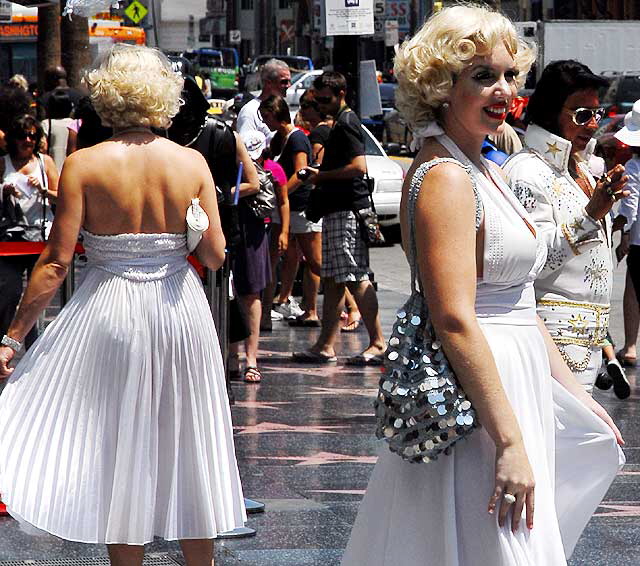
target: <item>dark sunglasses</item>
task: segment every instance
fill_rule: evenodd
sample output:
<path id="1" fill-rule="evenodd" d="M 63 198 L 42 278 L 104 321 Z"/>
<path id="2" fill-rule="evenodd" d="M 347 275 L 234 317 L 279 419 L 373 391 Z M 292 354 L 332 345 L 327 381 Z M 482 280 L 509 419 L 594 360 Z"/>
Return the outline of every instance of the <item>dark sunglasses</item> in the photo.
<path id="1" fill-rule="evenodd" d="M 315 110 L 318 110 L 318 106 L 317 102 L 303 102 L 299 105 L 302 109 L 306 109 L 311 108 Z"/>
<path id="2" fill-rule="evenodd" d="M 280 79 L 280 81 L 279 81 L 281 85 L 287 85 L 291 84 L 291 80 L 289 79 Z"/>
<path id="3" fill-rule="evenodd" d="M 316 94 L 315 99 L 315 101 L 319 104 L 328 104 L 332 102 L 333 97 L 327 96 L 328 97 L 318 96 Z"/>
<path id="4" fill-rule="evenodd" d="M 589 108 L 579 107 L 581 108 L 574 109 L 566 108 L 566 109 L 572 117 L 574 124 L 581 126 L 588 124 L 594 118 L 598 124 L 605 115 L 605 109 L 601 107 L 597 108 Z"/>
<path id="5" fill-rule="evenodd" d="M 28 138 L 35 141 L 37 137 L 37 133 L 35 132 L 21 132 L 15 136 L 17 140 L 24 140 Z"/>

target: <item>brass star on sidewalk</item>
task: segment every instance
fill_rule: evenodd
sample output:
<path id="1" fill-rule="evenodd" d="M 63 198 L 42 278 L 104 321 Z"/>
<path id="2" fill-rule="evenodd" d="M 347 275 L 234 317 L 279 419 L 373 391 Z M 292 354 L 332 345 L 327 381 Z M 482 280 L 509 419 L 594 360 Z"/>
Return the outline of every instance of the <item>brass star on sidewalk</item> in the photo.
<path id="1" fill-rule="evenodd" d="M 233 408 L 259 409 L 281 410 L 275 405 L 288 405 L 293 402 L 281 401 L 261 402 L 259 401 L 236 401 Z"/>
<path id="2" fill-rule="evenodd" d="M 600 504 L 599 509 L 594 515 L 596 517 L 635 517 L 640 516 L 640 506 L 635 502 L 631 503 L 625 502 L 606 502 Z"/>
<path id="3" fill-rule="evenodd" d="M 341 425 L 319 426 L 293 425 L 289 425 L 282 423 L 263 422 L 255 425 L 233 427 L 239 430 L 238 435 L 258 434 L 287 432 L 298 433 L 335 434 L 338 432 L 331 429 L 344 429 L 349 427 Z"/>
<path id="4" fill-rule="evenodd" d="M 295 461 L 297 466 L 313 466 L 329 464 L 348 463 L 357 463 L 374 464 L 377 460 L 377 456 L 354 456 L 342 454 L 326 452 L 319 452 L 309 456 L 303 456 L 299 457 L 293 456 L 281 456 L 277 457 L 263 456 L 257 456 L 246 458 L 253 460 L 264 460 Z"/>
<path id="5" fill-rule="evenodd" d="M 314 391 L 306 392 L 300 392 L 299 396 L 315 395 L 338 396 L 343 396 L 347 395 L 354 396 L 370 397 L 371 398 L 375 397 L 377 390 L 368 388 L 327 388 L 314 386 L 309 388 Z"/>
<path id="6" fill-rule="evenodd" d="M 548 142 L 546 142 L 546 144 L 548 148 L 545 152 L 546 153 L 551 153 L 555 159 L 556 154 L 562 151 L 557 145 L 557 142 L 554 141 L 552 144 Z"/>

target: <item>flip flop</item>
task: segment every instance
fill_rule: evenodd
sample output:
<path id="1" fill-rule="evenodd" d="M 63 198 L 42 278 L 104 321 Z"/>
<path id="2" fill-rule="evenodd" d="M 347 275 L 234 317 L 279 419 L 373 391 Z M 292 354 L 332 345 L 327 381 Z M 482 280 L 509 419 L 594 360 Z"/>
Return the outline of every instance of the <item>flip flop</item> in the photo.
<path id="1" fill-rule="evenodd" d="M 384 362 L 384 354 L 380 354 L 376 355 L 363 353 L 350 357 L 345 361 L 345 365 L 358 366 L 381 366 Z"/>
<path id="2" fill-rule="evenodd" d="M 348 323 L 341 327 L 341 332 L 355 332 L 360 327 L 361 323 L 361 319 L 357 319 Z"/>
<path id="3" fill-rule="evenodd" d="M 262 378 L 262 374 L 258 368 L 254 366 L 247 366 L 244 371 L 244 381 L 247 383 L 257 383 L 261 382 Z"/>
<path id="4" fill-rule="evenodd" d="M 320 353 L 309 350 L 304 350 L 306 351 L 293 352 L 292 357 L 293 361 L 301 363 L 311 363 L 322 364 L 336 362 L 338 357 L 334 356 L 329 356 L 325 354 Z"/>
<path id="5" fill-rule="evenodd" d="M 317 319 L 311 319 L 298 317 L 295 319 L 288 321 L 289 326 L 296 327 L 321 327 L 321 322 Z"/>

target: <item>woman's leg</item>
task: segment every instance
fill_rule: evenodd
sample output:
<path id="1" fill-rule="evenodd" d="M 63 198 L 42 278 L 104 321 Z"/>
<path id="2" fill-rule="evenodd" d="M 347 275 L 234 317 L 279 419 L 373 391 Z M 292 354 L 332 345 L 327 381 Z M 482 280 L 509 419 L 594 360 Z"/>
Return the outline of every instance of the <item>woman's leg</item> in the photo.
<path id="1" fill-rule="evenodd" d="M 249 337 L 245 339 L 245 345 L 246 365 L 250 367 L 257 367 L 257 355 L 260 331 L 261 305 L 260 294 L 243 295 L 239 297 L 247 317 L 247 321 L 250 333 Z"/>
<path id="2" fill-rule="evenodd" d="M 144 546 L 120 544 L 111 544 L 107 546 L 110 561 L 112 566 L 141 566 L 143 561 L 144 553 Z"/>
<path id="3" fill-rule="evenodd" d="M 634 286 L 631 276 L 631 265 L 627 270 L 623 299 L 623 313 L 625 341 L 624 345 L 619 354 L 622 358 L 636 359 L 636 351 L 636 345 L 640 323 L 640 307 L 638 303 Z"/>
<path id="4" fill-rule="evenodd" d="M 292 294 L 296 275 L 298 270 L 299 262 L 299 252 L 297 242 L 297 237 L 291 234 L 289 240 L 289 245 L 287 250 L 283 257 L 283 261 L 281 267 L 281 285 L 280 292 L 276 301 L 280 304 L 286 303 Z"/>
<path id="5" fill-rule="evenodd" d="M 296 237 L 305 258 L 306 265 L 304 273 L 303 286 L 303 299 L 302 308 L 306 311 L 302 318 L 310 320 L 318 320 L 317 307 L 317 298 L 319 290 L 322 258 L 322 237 L 321 232 L 309 232 L 311 233 L 297 234 Z"/>
<path id="6" fill-rule="evenodd" d="M 191 539 L 187 540 L 181 540 L 179 541 L 184 558 L 185 558 L 186 566 L 213 566 L 214 562 L 214 550 L 213 539 Z"/>
<path id="7" fill-rule="evenodd" d="M 281 234 L 282 224 L 272 224 L 270 231 L 270 244 L 269 251 L 271 267 L 271 280 L 263 292 L 262 303 L 262 310 L 260 330 L 271 330 L 272 326 L 271 313 L 275 292 L 277 285 L 277 268 L 280 257 L 278 251 L 278 240 Z"/>

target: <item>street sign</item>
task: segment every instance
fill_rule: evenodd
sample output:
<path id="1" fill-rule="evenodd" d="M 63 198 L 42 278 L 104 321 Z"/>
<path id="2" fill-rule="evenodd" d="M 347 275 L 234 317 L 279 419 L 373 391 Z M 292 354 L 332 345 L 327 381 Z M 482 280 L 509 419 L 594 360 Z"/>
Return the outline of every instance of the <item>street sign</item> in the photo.
<path id="1" fill-rule="evenodd" d="M 295 21 L 287 19 L 283 19 L 280 23 L 280 43 L 288 43 L 293 41 L 295 37 Z"/>
<path id="2" fill-rule="evenodd" d="M 12 7 L 11 2 L 4 0 L 0 0 L 0 22 L 10 22 L 12 18 Z"/>
<path id="3" fill-rule="evenodd" d="M 392 47 L 399 43 L 399 28 L 397 20 L 386 20 L 385 25 L 385 45 L 388 47 Z"/>
<path id="4" fill-rule="evenodd" d="M 237 45 L 241 43 L 241 30 L 235 29 L 231 29 L 233 30 L 229 30 L 229 43 L 233 45 Z"/>
<path id="5" fill-rule="evenodd" d="M 132 21 L 137 24 L 148 14 L 148 10 L 142 3 L 137 0 L 135 0 L 129 4 L 129 5 L 124 11 L 125 15 Z"/>
<path id="6" fill-rule="evenodd" d="M 373 37 L 374 41 L 384 41 L 385 35 L 384 29 L 385 15 L 386 9 L 385 0 L 374 0 L 374 32 Z"/>
<path id="7" fill-rule="evenodd" d="M 374 32 L 374 13 L 373 0 L 326 0 L 325 5 L 326 31 L 326 35 L 330 36 L 341 35 L 372 35 Z"/>
<path id="8" fill-rule="evenodd" d="M 387 19 L 396 20 L 398 23 L 398 31 L 402 33 L 408 33 L 410 30 L 410 0 L 386 0 L 386 15 Z"/>

